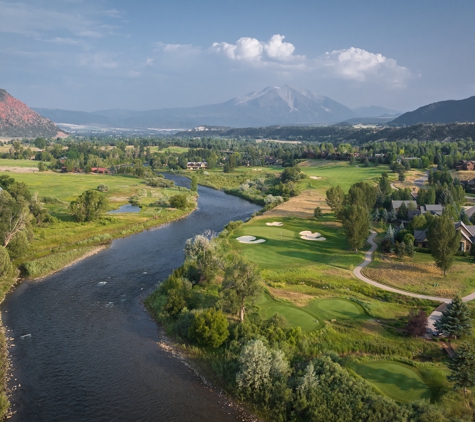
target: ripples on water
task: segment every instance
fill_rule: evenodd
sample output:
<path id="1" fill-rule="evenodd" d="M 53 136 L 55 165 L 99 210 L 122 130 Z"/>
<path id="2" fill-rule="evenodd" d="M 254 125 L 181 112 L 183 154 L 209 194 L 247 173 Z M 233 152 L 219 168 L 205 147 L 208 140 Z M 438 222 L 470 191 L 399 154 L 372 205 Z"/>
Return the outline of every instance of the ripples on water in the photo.
<path id="1" fill-rule="evenodd" d="M 12 393 L 13 421 L 216 421 L 241 420 L 239 412 L 229 407 L 221 397 L 211 391 L 181 362 L 156 346 L 161 337 L 156 325 L 144 310 L 140 301 L 162 280 L 184 261 L 183 248 L 187 239 L 208 229 L 219 231 L 231 220 L 245 219 L 259 208 L 239 198 L 206 188 L 200 187 L 199 208 L 188 217 L 157 229 L 114 241 L 110 248 L 39 282 L 25 282 L 8 295 L 2 306 L 4 324 L 9 331 L 6 336 L 14 338 L 10 353 L 14 370 L 10 388 L 21 384 Z M 182 184 L 182 178 L 171 177 Z"/>

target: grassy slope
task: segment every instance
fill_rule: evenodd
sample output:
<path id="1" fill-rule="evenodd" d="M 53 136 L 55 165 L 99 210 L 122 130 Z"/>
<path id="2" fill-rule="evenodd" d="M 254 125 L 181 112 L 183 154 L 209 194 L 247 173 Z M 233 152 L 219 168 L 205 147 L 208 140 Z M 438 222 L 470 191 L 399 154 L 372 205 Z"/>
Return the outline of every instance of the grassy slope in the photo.
<path id="1" fill-rule="evenodd" d="M 382 361 L 363 362 L 357 363 L 352 369 L 370 383 L 378 390 L 389 397 L 400 402 L 409 402 L 431 398 L 431 390 L 429 385 L 425 383 L 416 368 L 399 362 L 380 360 Z"/>

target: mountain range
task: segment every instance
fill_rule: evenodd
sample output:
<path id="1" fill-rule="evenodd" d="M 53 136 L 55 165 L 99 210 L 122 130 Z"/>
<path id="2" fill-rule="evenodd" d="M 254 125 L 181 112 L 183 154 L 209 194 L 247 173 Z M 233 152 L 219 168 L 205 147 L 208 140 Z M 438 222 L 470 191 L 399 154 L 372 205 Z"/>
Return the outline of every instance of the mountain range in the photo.
<path id="1" fill-rule="evenodd" d="M 401 125 L 412 125 L 420 123 L 437 123 L 442 124 L 458 122 L 475 122 L 475 95 L 466 99 L 460 100 L 451 100 L 436 102 L 419 108 L 411 112 L 405 113 L 393 120 L 390 124 Z"/>
<path id="2" fill-rule="evenodd" d="M 38 137 L 36 136 L 52 137 L 65 136 L 65 134 L 51 121 L 41 116 L 30 108 L 25 104 L 12 96 L 4 89 L 0 89 L 0 136 L 5 137 Z"/>
<path id="3" fill-rule="evenodd" d="M 238 127 L 254 127 L 274 125 L 310 125 L 335 123 L 358 117 L 373 117 L 398 113 L 392 110 L 374 106 L 352 110 L 344 105 L 328 97 L 316 95 L 310 91 L 286 85 L 281 87 L 270 86 L 260 91 L 251 93 L 241 97 L 237 97 L 222 103 L 186 108 L 171 108 L 143 111 L 135 111 L 119 109 L 95 111 L 90 113 L 55 109 L 34 108 L 42 115 L 59 124 L 94 125 L 122 128 L 190 128 L 202 125 Z"/>

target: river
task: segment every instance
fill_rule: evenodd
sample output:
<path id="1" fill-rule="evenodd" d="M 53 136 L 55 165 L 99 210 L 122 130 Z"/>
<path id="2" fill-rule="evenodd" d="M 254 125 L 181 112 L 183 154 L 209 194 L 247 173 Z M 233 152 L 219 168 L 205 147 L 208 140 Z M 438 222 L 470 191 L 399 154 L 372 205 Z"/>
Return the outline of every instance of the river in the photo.
<path id="1" fill-rule="evenodd" d="M 12 364 L 12 377 L 9 383 L 13 414 L 11 421 L 71 422 L 76 421 L 229 421 L 242 420 L 241 412 L 230 407 L 216 392 L 205 386 L 197 376 L 182 362 L 157 346 L 161 339 L 160 330 L 144 309 L 141 301 L 184 260 L 183 250 L 186 239 L 207 230 L 221 231 L 230 220 L 246 219 L 260 207 L 243 200 L 205 187 L 199 187 L 198 209 L 186 218 L 155 229 L 113 241 L 111 247 L 40 281 L 26 281 L 9 293 L 1 307 L 7 337 L 11 337 L 10 357 Z M 189 180 L 176 176 L 170 176 L 177 184 L 186 185 Z"/>

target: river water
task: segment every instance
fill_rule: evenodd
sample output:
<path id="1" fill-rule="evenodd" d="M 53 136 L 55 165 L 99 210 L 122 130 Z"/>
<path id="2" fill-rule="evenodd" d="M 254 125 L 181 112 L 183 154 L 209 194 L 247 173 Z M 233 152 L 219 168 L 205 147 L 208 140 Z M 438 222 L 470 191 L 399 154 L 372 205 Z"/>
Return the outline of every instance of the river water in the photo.
<path id="1" fill-rule="evenodd" d="M 259 207 L 244 200 L 204 187 L 199 187 L 199 208 L 185 219 L 171 223 L 163 227 L 114 241 L 111 247 L 41 281 L 25 281 L 8 295 L 1 307 L 7 337 L 12 337 L 10 352 L 13 370 L 9 386 L 12 390 L 13 421 L 71 422 L 76 421 L 229 421 L 243 420 L 240 413 L 202 383 L 200 379 L 180 361 L 158 347 L 156 343 L 161 340 L 160 332 L 155 323 L 145 311 L 141 302 L 152 289 L 184 261 L 183 248 L 187 239 L 208 229 L 219 231 L 231 220 L 247 219 Z M 186 185 L 187 180 L 176 176 L 170 176 L 177 184 Z"/>

